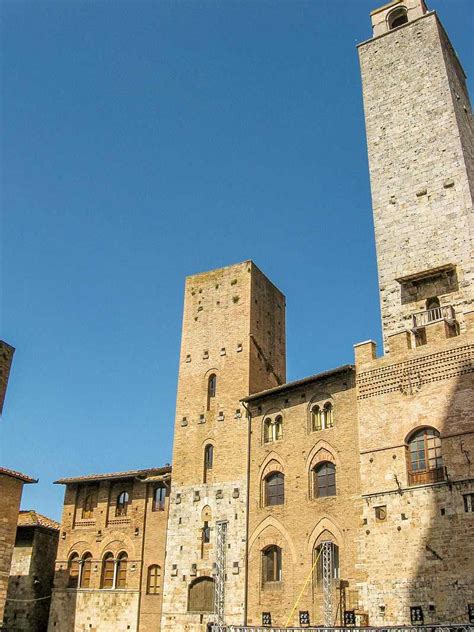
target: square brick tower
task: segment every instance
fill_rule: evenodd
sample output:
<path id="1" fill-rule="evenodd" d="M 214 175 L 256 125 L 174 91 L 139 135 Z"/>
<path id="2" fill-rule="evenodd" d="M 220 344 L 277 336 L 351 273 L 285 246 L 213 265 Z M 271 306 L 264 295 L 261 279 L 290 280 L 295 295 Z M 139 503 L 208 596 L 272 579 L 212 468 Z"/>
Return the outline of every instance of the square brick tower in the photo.
<path id="1" fill-rule="evenodd" d="M 472 221 L 474 180 L 472 114 L 463 69 L 435 12 L 429 12 L 423 0 L 396 0 L 372 12 L 373 37 L 359 46 L 377 252 L 383 333 L 386 353 L 390 335 L 408 330 L 422 340 L 424 325 L 434 319 L 444 318 L 462 331 L 466 330 L 463 313 L 472 310 L 474 299 L 473 229 Z"/>
<path id="2" fill-rule="evenodd" d="M 173 454 L 173 484 L 170 502 L 165 570 L 162 631 L 204 631 L 206 622 L 214 620 L 214 590 L 218 575 L 218 523 L 226 523 L 224 612 L 226 623 L 243 624 L 245 606 L 248 454 L 249 448 L 248 423 L 242 397 L 285 383 L 285 298 L 250 260 L 240 264 L 189 277 L 186 281 Z"/>

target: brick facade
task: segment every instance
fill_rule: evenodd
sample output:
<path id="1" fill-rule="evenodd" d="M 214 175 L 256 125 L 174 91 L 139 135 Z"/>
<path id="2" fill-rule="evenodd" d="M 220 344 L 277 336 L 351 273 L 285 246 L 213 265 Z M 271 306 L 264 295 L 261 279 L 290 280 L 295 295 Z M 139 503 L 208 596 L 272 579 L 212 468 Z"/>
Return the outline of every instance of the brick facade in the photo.
<path id="1" fill-rule="evenodd" d="M 13 357 L 15 350 L 14 348 L 5 342 L 0 340 L 0 415 L 2 414 L 8 383 Z"/>

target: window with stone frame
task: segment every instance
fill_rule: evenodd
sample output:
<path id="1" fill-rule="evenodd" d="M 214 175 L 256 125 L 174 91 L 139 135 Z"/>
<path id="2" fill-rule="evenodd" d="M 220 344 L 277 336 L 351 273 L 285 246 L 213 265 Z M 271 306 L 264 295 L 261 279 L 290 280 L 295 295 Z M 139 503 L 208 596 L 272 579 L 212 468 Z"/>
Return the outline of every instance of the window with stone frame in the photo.
<path id="1" fill-rule="evenodd" d="M 123 589 L 127 587 L 127 576 L 128 560 L 128 556 L 126 552 L 121 552 L 118 557 L 116 563 L 116 588 Z"/>
<path id="2" fill-rule="evenodd" d="M 463 494 L 464 510 L 465 512 L 470 513 L 474 513 L 474 493 L 466 493 L 468 494 Z"/>
<path id="3" fill-rule="evenodd" d="M 408 437 L 407 446 L 408 479 L 409 485 L 432 483 L 441 481 L 445 479 L 445 470 L 441 450 L 441 442 L 440 433 L 434 428 L 430 427 L 426 427 L 415 431 Z"/>
<path id="4" fill-rule="evenodd" d="M 89 588 L 90 586 L 91 575 L 92 563 L 92 555 L 89 553 L 85 553 L 82 557 L 81 563 L 80 582 L 80 588 Z"/>
<path id="5" fill-rule="evenodd" d="M 204 451 L 204 483 L 208 482 L 208 476 L 210 472 L 213 468 L 214 456 L 214 446 L 211 444 L 207 444 Z"/>
<path id="6" fill-rule="evenodd" d="M 399 7 L 390 12 L 387 18 L 388 26 L 390 30 L 398 27 L 408 22 L 408 15 L 406 7 Z"/>
<path id="7" fill-rule="evenodd" d="M 334 463 L 327 461 L 323 461 L 316 465 L 313 470 L 313 483 L 314 497 L 317 498 L 332 496 L 336 496 L 336 468 Z"/>
<path id="8" fill-rule="evenodd" d="M 147 578 L 147 594 L 152 595 L 156 595 L 160 593 L 161 585 L 161 567 L 155 564 L 148 567 Z"/>
<path id="9" fill-rule="evenodd" d="M 89 519 L 93 518 L 94 509 L 95 505 L 95 492 L 91 491 L 87 491 L 85 496 L 81 515 L 82 519 Z"/>
<path id="10" fill-rule="evenodd" d="M 127 515 L 127 513 L 129 502 L 129 493 L 126 491 L 121 491 L 117 497 L 115 515 L 116 517 L 125 516 Z"/>
<path id="11" fill-rule="evenodd" d="M 322 404 L 317 404 L 312 407 L 311 412 L 311 427 L 312 431 L 318 431 L 334 427 L 333 406 L 331 402 L 326 402 Z"/>
<path id="12" fill-rule="evenodd" d="M 153 492 L 153 496 L 152 511 L 163 511 L 165 508 L 167 492 L 167 488 L 165 484 L 159 484 L 154 488 Z"/>
<path id="13" fill-rule="evenodd" d="M 80 559 L 78 553 L 74 553 L 69 557 L 68 564 L 68 588 L 77 588 L 78 586 L 80 571 Z"/>
<path id="14" fill-rule="evenodd" d="M 284 505 L 284 474 L 281 472 L 271 472 L 264 478 L 264 497 L 266 506 Z"/>
<path id="15" fill-rule="evenodd" d="M 113 554 L 109 552 L 104 555 L 102 563 L 101 588 L 104 589 L 110 589 L 114 588 L 115 568 L 115 562 Z"/>
<path id="16" fill-rule="evenodd" d="M 278 415 L 274 418 L 267 417 L 264 421 L 264 443 L 268 443 L 280 440 L 282 437 L 282 430 L 283 420 L 281 415 Z"/>
<path id="17" fill-rule="evenodd" d="M 217 384 L 217 377 L 215 373 L 214 373 L 209 376 L 208 380 L 207 395 L 207 410 L 210 410 L 213 402 L 215 401 Z"/>
<path id="18" fill-rule="evenodd" d="M 262 577 L 263 583 L 278 582 L 282 582 L 282 549 L 274 544 L 265 548 L 262 552 Z"/>

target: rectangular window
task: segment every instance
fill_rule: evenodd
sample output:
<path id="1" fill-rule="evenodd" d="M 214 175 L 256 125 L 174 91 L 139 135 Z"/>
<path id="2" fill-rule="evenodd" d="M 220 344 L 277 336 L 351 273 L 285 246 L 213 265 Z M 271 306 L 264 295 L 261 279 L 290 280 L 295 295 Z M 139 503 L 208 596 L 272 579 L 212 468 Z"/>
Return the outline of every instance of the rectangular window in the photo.
<path id="1" fill-rule="evenodd" d="M 468 493 L 470 494 L 465 494 L 463 495 L 464 505 L 464 511 L 469 513 L 474 512 L 474 493 Z"/>
<path id="2" fill-rule="evenodd" d="M 154 489 L 153 500 L 153 504 L 152 511 L 162 511 L 165 509 L 166 493 L 166 488 L 163 484 Z"/>

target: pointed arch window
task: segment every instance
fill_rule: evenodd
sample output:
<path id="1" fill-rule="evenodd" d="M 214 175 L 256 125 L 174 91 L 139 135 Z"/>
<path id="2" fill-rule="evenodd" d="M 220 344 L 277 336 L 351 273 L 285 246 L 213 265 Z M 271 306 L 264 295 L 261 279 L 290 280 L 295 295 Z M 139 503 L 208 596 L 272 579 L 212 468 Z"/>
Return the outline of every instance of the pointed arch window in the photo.
<path id="1" fill-rule="evenodd" d="M 126 516 L 129 503 L 129 493 L 126 491 L 122 491 L 117 498 L 115 516 Z"/>
<path id="2" fill-rule="evenodd" d="M 81 588 L 89 588 L 90 586 L 91 575 L 92 557 L 91 553 L 87 553 L 83 555 L 81 562 L 80 585 Z"/>
<path id="3" fill-rule="evenodd" d="M 214 446 L 211 444 L 207 444 L 204 451 L 204 483 L 206 483 L 210 472 L 213 468 L 214 458 Z"/>
<path id="4" fill-rule="evenodd" d="M 282 549 L 275 545 L 273 545 L 266 548 L 262 551 L 262 573 L 263 583 L 274 582 L 278 582 L 282 581 Z"/>
<path id="5" fill-rule="evenodd" d="M 109 552 L 104 555 L 102 565 L 101 588 L 104 589 L 110 589 L 114 587 L 115 571 L 115 561 L 112 553 Z"/>
<path id="6" fill-rule="evenodd" d="M 277 415 L 274 419 L 270 418 L 266 418 L 264 422 L 264 442 L 267 443 L 273 442 L 282 439 L 282 430 L 283 420 L 281 415 Z"/>
<path id="7" fill-rule="evenodd" d="M 78 586 L 80 570 L 80 561 L 78 553 L 73 553 L 70 557 L 68 563 L 68 588 L 77 588 Z"/>
<path id="8" fill-rule="evenodd" d="M 147 580 L 147 594 L 155 595 L 160 593 L 161 581 L 161 567 L 158 565 L 152 565 L 148 567 Z"/>
<path id="9" fill-rule="evenodd" d="M 209 376 L 208 380 L 207 397 L 207 410 L 210 410 L 212 404 L 215 399 L 216 395 L 217 381 L 217 377 L 214 373 Z"/>
<path id="10" fill-rule="evenodd" d="M 127 584 L 127 577 L 128 557 L 126 552 L 122 552 L 118 557 L 116 565 L 116 588 L 122 589 L 126 588 Z"/>
<path id="11" fill-rule="evenodd" d="M 339 579 L 340 572 L 339 547 L 333 542 L 323 542 L 314 548 L 313 555 L 313 566 L 315 562 L 316 564 L 315 580 L 317 585 L 322 585 L 324 568 L 323 561 L 323 547 L 329 547 L 329 571 L 332 579 L 335 580 Z"/>
<path id="12" fill-rule="evenodd" d="M 314 481 L 313 483 L 314 495 L 317 498 L 332 496 L 336 496 L 336 469 L 334 463 L 328 461 L 324 461 L 316 465 L 313 471 Z"/>
<path id="13" fill-rule="evenodd" d="M 440 433 L 434 428 L 430 427 L 426 427 L 412 433 L 407 442 L 408 452 L 409 484 L 416 484 L 431 483 L 441 481 L 445 479 L 445 470 L 442 457 Z"/>
<path id="14" fill-rule="evenodd" d="M 264 487 L 265 505 L 268 506 L 279 505 L 284 504 L 284 474 L 280 472 L 272 472 L 265 477 L 264 482 Z"/>

